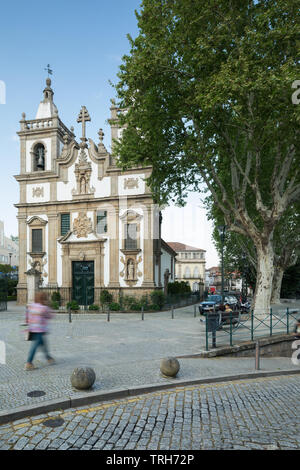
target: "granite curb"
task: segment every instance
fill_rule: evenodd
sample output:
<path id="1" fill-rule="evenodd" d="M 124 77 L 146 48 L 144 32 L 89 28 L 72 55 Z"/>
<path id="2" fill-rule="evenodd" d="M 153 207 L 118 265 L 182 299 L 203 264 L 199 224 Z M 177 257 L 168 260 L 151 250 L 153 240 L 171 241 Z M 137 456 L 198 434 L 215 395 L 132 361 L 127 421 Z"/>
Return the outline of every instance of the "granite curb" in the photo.
<path id="1" fill-rule="evenodd" d="M 87 392 L 67 397 L 43 402 L 36 405 L 28 405 L 10 410 L 4 410 L 0 412 L 0 425 L 4 425 L 13 421 L 44 414 L 52 411 L 65 410 L 88 405 L 99 402 L 103 402 L 121 399 L 164 390 L 174 388 L 189 386 L 232 381 L 250 379 L 287 375 L 294 375 L 300 373 L 300 369 L 289 369 L 278 371 L 269 371 L 251 372 L 240 374 L 212 377 L 206 377 L 199 379 L 190 379 L 178 381 L 175 379 L 162 384 L 149 384 L 138 387 L 131 387 L 119 389 L 114 389 L 102 392 Z"/>

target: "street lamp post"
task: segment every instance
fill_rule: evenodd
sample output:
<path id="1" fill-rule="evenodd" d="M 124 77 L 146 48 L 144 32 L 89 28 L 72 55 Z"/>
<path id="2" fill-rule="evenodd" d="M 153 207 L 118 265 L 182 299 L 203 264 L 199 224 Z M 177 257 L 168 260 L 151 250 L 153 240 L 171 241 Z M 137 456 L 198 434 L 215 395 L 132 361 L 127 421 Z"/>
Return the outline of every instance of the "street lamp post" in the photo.
<path id="1" fill-rule="evenodd" d="M 218 230 L 221 242 L 221 283 L 222 281 L 221 288 L 222 304 L 224 304 L 224 246 L 226 230 L 227 227 L 224 225 L 216 227 L 218 228 Z"/>
<path id="2" fill-rule="evenodd" d="M 12 254 L 14 253 L 9 253 L 9 263 L 11 267 L 11 262 Z"/>
<path id="3" fill-rule="evenodd" d="M 243 268 L 242 279 L 242 300 L 244 301 L 247 296 L 247 293 L 245 296 L 245 291 L 246 275 L 246 271 L 245 267 L 246 261 L 246 255 L 244 252 L 242 255 Z"/>

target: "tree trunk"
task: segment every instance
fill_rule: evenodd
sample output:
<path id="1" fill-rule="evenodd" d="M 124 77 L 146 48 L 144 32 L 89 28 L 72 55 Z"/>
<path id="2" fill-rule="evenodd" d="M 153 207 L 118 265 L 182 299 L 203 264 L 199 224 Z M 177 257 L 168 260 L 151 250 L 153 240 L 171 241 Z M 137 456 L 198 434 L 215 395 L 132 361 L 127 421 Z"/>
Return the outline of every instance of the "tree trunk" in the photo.
<path id="1" fill-rule="evenodd" d="M 271 300 L 271 304 L 280 304 L 280 296 L 282 281 L 284 272 L 284 268 L 277 267 L 274 271 L 273 282 L 272 287 Z"/>
<path id="2" fill-rule="evenodd" d="M 268 240 L 265 244 L 261 244 L 258 246 L 256 246 L 257 254 L 257 276 L 256 287 L 254 297 L 254 302 L 253 309 L 255 315 L 262 314 L 266 314 L 270 312 L 271 297 L 273 277 L 274 273 L 274 254 L 273 250 L 272 241 Z"/>

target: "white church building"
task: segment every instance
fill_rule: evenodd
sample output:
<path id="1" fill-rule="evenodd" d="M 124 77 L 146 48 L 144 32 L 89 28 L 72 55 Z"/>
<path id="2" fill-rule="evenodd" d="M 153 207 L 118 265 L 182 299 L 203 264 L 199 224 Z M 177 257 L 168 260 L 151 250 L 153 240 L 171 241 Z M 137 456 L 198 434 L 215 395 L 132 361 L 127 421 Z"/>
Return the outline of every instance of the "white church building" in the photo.
<path id="1" fill-rule="evenodd" d="M 76 140 L 73 127 L 68 128 L 62 121 L 53 100 L 54 94 L 49 77 L 43 92 L 43 99 L 39 105 L 35 119 L 27 119 L 23 112 L 18 134 L 20 139 L 20 174 L 15 176 L 20 188 L 20 198 L 17 204 L 19 229 L 19 269 L 18 302 L 24 305 L 27 301 L 27 272 L 33 267 L 41 272 L 40 285 L 59 291 L 66 300 L 77 300 L 79 304 L 86 305 L 99 302 L 99 292 L 103 289 L 109 290 L 116 299 L 121 292 L 139 297 L 164 286 L 175 279 L 175 252 L 161 238 L 161 213 L 154 204 L 145 180 L 151 172 L 151 167 L 144 168 L 140 167 L 123 172 L 117 165 L 117 159 L 106 148 L 103 142 L 104 132 L 99 130 L 97 143 L 86 137 L 86 125 L 91 119 L 87 110 L 83 105 L 76 121 L 82 124 L 80 143 Z M 118 117 L 120 111 L 112 100 L 110 121 L 112 146 L 114 139 L 120 138 L 121 132 Z"/>

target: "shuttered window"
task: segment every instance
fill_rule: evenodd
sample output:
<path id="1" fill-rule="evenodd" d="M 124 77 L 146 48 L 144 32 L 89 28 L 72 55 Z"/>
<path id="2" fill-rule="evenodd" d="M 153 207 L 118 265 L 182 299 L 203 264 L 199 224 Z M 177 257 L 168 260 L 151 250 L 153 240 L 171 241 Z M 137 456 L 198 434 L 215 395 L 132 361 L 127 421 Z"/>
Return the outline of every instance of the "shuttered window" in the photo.
<path id="1" fill-rule="evenodd" d="M 42 252 L 43 250 L 43 244 L 42 240 L 43 236 L 42 229 L 32 229 L 32 252 Z"/>
<path id="2" fill-rule="evenodd" d="M 129 250 L 133 249 L 137 249 L 137 224 L 130 223 L 132 224 L 126 224 L 125 227 L 125 249 Z"/>
<path id="3" fill-rule="evenodd" d="M 98 211 L 97 214 L 97 232 L 98 234 L 102 234 L 107 232 L 107 211 Z"/>
<path id="4" fill-rule="evenodd" d="M 63 235 L 67 234 L 70 230 L 70 213 L 63 213 L 65 214 L 61 214 L 61 235 Z"/>

